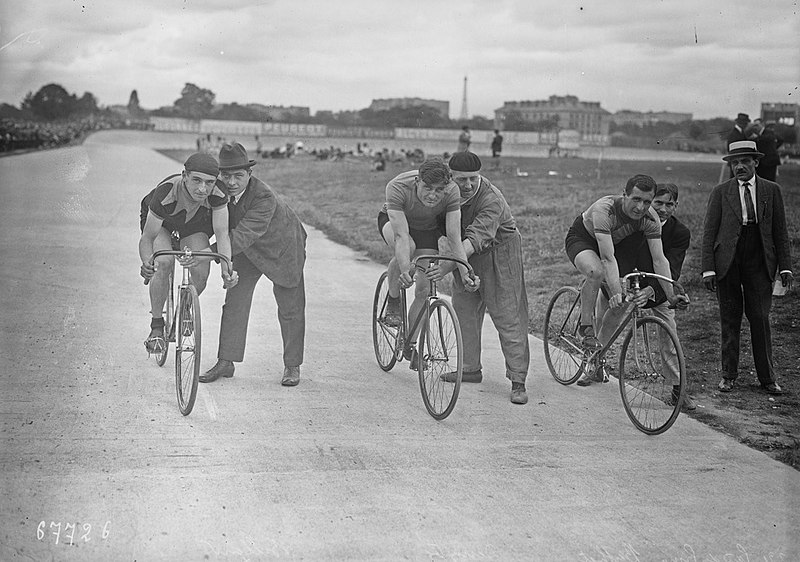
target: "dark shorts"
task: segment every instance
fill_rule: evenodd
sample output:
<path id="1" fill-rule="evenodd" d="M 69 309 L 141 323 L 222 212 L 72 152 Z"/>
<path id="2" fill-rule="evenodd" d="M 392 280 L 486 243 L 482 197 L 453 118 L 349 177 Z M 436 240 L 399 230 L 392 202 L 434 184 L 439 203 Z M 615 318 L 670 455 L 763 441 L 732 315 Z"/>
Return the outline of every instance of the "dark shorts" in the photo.
<path id="1" fill-rule="evenodd" d="M 198 233 L 205 233 L 210 239 L 214 234 L 213 226 L 211 216 L 211 210 L 204 207 L 200 207 L 193 218 L 187 224 L 176 225 L 167 220 L 162 223 L 162 228 L 170 233 L 177 233 L 179 238 L 183 238 Z M 149 211 L 149 195 L 142 199 L 140 207 L 140 232 L 143 231 Z"/>
<path id="2" fill-rule="evenodd" d="M 565 239 L 565 246 L 566 252 L 572 264 L 574 265 L 576 256 L 581 252 L 585 250 L 593 250 L 599 257 L 599 247 L 597 241 L 586 229 L 583 223 L 582 215 L 578 215 L 569 229 Z"/>
<path id="3" fill-rule="evenodd" d="M 633 271 L 639 255 L 644 249 L 646 242 L 644 236 L 641 232 L 636 232 L 614 245 L 614 254 L 617 262 L 620 275 L 624 275 Z M 586 229 L 581 214 L 575 220 L 568 231 L 565 241 L 565 249 L 570 260 L 574 266 L 576 255 L 585 250 L 592 250 L 599 256 L 599 247 L 597 241 Z"/>
<path id="4" fill-rule="evenodd" d="M 444 236 L 444 221 L 440 220 L 440 225 L 438 229 L 422 231 L 408 228 L 410 236 L 414 242 L 417 250 L 426 249 L 430 249 L 438 251 L 438 241 L 441 236 Z M 384 241 L 388 244 L 383 235 L 383 228 L 389 221 L 388 213 L 380 211 L 377 218 L 377 223 L 379 232 Z"/>

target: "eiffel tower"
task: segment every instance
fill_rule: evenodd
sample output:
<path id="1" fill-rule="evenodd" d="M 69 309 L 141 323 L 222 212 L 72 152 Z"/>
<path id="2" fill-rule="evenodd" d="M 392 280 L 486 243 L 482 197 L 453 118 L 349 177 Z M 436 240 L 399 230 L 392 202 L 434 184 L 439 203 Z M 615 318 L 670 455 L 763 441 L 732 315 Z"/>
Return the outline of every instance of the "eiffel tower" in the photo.
<path id="1" fill-rule="evenodd" d="M 469 119 L 467 101 L 467 77 L 465 76 L 464 78 L 462 103 L 460 116 L 460 120 L 465 121 Z"/>

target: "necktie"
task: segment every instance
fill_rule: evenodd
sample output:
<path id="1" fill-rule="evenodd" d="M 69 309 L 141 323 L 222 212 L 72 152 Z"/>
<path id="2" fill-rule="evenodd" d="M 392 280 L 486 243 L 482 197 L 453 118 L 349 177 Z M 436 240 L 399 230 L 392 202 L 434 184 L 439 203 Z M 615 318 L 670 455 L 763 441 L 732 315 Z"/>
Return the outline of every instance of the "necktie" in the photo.
<path id="1" fill-rule="evenodd" d="M 744 196 L 746 208 L 747 217 L 746 224 L 754 224 L 756 221 L 756 216 L 755 207 L 753 202 L 751 193 L 749 189 L 749 183 L 747 182 L 743 184 L 744 190 Z"/>

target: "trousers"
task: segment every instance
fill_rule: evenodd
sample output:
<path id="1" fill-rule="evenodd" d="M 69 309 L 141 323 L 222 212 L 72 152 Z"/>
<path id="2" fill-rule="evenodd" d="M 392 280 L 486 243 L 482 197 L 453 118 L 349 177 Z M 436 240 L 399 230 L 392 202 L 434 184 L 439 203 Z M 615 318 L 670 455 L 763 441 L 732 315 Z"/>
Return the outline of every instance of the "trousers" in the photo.
<path id="1" fill-rule="evenodd" d="M 484 316 L 487 311 L 498 333 L 502 352 L 505 360 L 506 377 L 513 382 L 524 383 L 529 369 L 530 355 L 528 332 L 529 314 L 522 259 L 521 237 L 518 235 L 484 253 L 471 255 L 469 262 L 481 281 L 479 290 L 471 293 L 465 290 L 459 277 L 455 275 L 452 301 L 461 327 L 464 352 L 464 371 L 476 371 L 481 369 L 481 341 Z"/>
<path id="2" fill-rule="evenodd" d="M 218 358 L 235 362 L 243 361 L 253 295 L 256 285 L 264 274 L 243 254 L 237 254 L 232 261 L 239 278 L 237 285 L 227 291 L 222 314 Z M 304 277 L 302 276 L 297 287 L 283 287 L 273 283 L 273 292 L 277 305 L 279 322 L 283 345 L 283 358 L 284 366 L 291 367 L 302 365 L 304 354 L 305 320 L 305 303 Z"/>

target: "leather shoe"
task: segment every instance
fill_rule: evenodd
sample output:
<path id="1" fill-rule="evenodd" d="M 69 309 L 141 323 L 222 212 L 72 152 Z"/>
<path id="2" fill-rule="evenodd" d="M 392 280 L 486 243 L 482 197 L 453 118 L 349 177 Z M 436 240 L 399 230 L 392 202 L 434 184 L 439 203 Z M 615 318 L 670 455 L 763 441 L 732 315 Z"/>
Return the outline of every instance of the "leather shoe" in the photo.
<path id="1" fill-rule="evenodd" d="M 718 387 L 721 392 L 731 392 L 734 388 L 734 379 L 723 378 L 719 383 Z"/>
<path id="2" fill-rule="evenodd" d="M 482 383 L 482 372 L 480 369 L 476 371 L 462 371 L 462 383 Z M 439 378 L 445 382 L 455 382 L 457 374 L 454 370 L 453 372 L 444 373 Z"/>
<path id="3" fill-rule="evenodd" d="M 299 384 L 300 376 L 300 367 L 298 366 L 290 367 L 286 366 L 284 370 L 283 376 L 281 382 L 281 386 L 296 386 Z"/>
<path id="4" fill-rule="evenodd" d="M 766 385 L 762 385 L 762 387 L 767 393 L 775 395 L 779 395 L 784 394 L 783 390 L 777 383 L 773 382 Z"/>
<path id="5" fill-rule="evenodd" d="M 528 398 L 524 384 L 518 383 L 512 383 L 512 388 L 511 395 L 510 399 L 512 403 L 517 404 L 525 404 L 528 402 Z"/>
<path id="6" fill-rule="evenodd" d="M 233 362 L 226 360 L 219 359 L 213 367 L 199 376 L 199 381 L 203 383 L 215 382 L 219 377 L 229 378 L 233 377 L 235 368 Z"/>

